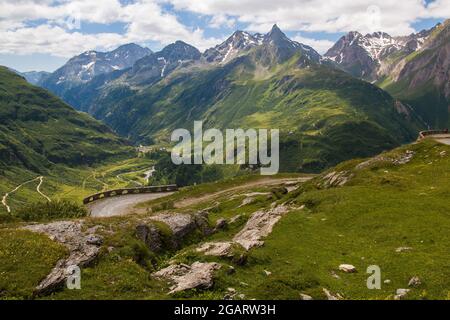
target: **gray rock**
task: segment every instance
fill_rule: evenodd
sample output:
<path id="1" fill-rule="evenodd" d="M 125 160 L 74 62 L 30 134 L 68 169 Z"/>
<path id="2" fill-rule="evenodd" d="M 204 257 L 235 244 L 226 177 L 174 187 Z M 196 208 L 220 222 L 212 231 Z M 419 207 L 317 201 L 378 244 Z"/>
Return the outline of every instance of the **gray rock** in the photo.
<path id="1" fill-rule="evenodd" d="M 89 235 L 86 239 L 86 243 L 91 245 L 100 246 L 103 244 L 103 238 L 99 236 L 93 235 Z"/>
<path id="2" fill-rule="evenodd" d="M 85 234 L 89 231 L 83 231 L 83 221 L 59 221 L 54 223 L 33 225 L 24 227 L 25 230 L 45 234 L 51 239 L 60 243 L 69 249 L 69 257 L 59 260 L 50 273 L 35 289 L 34 295 L 42 295 L 50 293 L 62 286 L 68 277 L 67 268 L 72 266 L 85 267 L 89 265 L 98 257 L 100 251 L 98 244 L 100 237 L 93 234 Z M 94 244 L 87 242 L 90 238 Z M 91 227 L 90 232 L 94 231 Z"/>
<path id="3" fill-rule="evenodd" d="M 302 300 L 309 301 L 314 299 L 310 296 L 302 293 L 300 295 L 300 300 Z"/>
<path id="4" fill-rule="evenodd" d="M 397 289 L 396 294 L 394 297 L 395 300 L 401 300 L 405 298 L 410 291 L 410 289 Z"/>
<path id="5" fill-rule="evenodd" d="M 344 272 L 347 273 L 353 273 L 357 272 L 357 270 L 353 265 L 347 264 L 342 264 L 339 266 L 339 270 Z"/>
<path id="6" fill-rule="evenodd" d="M 232 254 L 232 249 L 233 243 L 231 242 L 209 242 L 211 243 L 206 243 L 202 245 L 196 249 L 197 252 L 201 252 L 209 256 L 226 257 L 230 257 Z"/>
<path id="7" fill-rule="evenodd" d="M 258 247 L 262 246 L 265 242 L 261 240 L 266 237 L 271 233 L 274 226 L 281 218 L 284 215 L 288 212 L 288 208 L 285 206 L 280 206 L 267 210 L 263 210 L 255 212 L 249 219 L 244 227 L 233 239 L 234 242 L 238 243 L 242 246 L 247 250 L 250 250 L 251 248 Z"/>
<path id="8" fill-rule="evenodd" d="M 173 285 L 169 294 L 173 294 L 179 292 L 196 288 L 201 289 L 209 289 L 213 284 L 213 273 L 221 267 L 219 263 L 207 263 L 195 262 L 190 266 L 181 264 L 177 265 L 172 265 L 153 274 L 154 277 L 166 279 L 173 283 Z"/>
<path id="9" fill-rule="evenodd" d="M 422 283 L 419 277 L 415 276 L 416 277 L 411 278 L 408 284 L 409 287 L 419 287 Z"/>
<path id="10" fill-rule="evenodd" d="M 150 220 L 162 222 L 168 225 L 169 229 L 170 228 L 175 239 L 180 240 L 192 232 L 196 229 L 196 223 L 191 215 L 187 214 L 176 214 L 167 213 L 158 215 L 149 218 Z"/>
<path id="11" fill-rule="evenodd" d="M 210 235 L 215 231 L 210 227 L 208 217 L 208 212 L 206 211 L 201 211 L 203 212 L 196 213 L 193 217 L 196 227 L 205 235 Z"/>
<path id="12" fill-rule="evenodd" d="M 136 235 L 139 240 L 143 241 L 150 250 L 154 252 L 159 252 L 163 249 L 163 244 L 162 237 L 160 232 L 155 226 L 151 225 L 147 225 L 141 224 L 136 227 Z"/>
<path id="13" fill-rule="evenodd" d="M 344 298 L 339 294 L 332 294 L 328 289 L 324 288 L 323 287 L 323 292 L 324 292 L 328 300 L 341 300 Z"/>

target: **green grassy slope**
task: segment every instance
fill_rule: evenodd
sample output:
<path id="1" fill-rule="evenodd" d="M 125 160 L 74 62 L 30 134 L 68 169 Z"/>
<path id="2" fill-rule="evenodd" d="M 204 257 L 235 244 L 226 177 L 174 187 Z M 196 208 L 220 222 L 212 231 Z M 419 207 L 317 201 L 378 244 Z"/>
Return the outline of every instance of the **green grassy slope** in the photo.
<path id="1" fill-rule="evenodd" d="M 450 191 L 448 182 L 450 148 L 433 142 L 427 142 L 409 146 L 384 154 L 386 158 L 397 158 L 409 150 L 415 152 L 413 159 L 409 164 L 393 165 L 391 161 L 376 160 L 362 170 L 354 168 L 360 161 L 349 162 L 331 170 L 335 172 L 347 171 L 347 175 L 355 175 L 346 186 L 334 188 L 317 188 L 322 182 L 322 176 L 312 181 L 290 197 L 298 205 L 305 205 L 307 209 L 291 213 L 279 224 L 262 249 L 256 250 L 251 256 L 249 265 L 243 268 L 238 279 L 252 284 L 242 291 L 252 298 L 282 298 L 297 299 L 299 290 L 316 298 L 323 298 L 322 287 L 341 294 L 348 299 L 381 299 L 392 298 L 397 288 L 408 288 L 408 282 L 414 276 L 419 276 L 423 284 L 417 288 L 412 288 L 409 299 L 449 299 L 450 283 L 445 275 L 450 271 L 447 261 L 450 257 L 447 247 L 450 228 L 449 204 L 446 199 Z M 381 267 L 382 281 L 391 280 L 388 284 L 382 283 L 382 290 L 368 290 L 366 286 L 367 269 L 371 264 Z M 357 274 L 344 274 L 336 269 L 343 263 L 353 264 L 358 270 Z M 400 253 L 395 252 L 398 247 L 411 247 L 412 251 Z M 273 272 L 273 276 L 268 278 L 263 273 L 264 269 Z M 339 275 L 340 279 L 333 278 L 332 271 Z"/>
<path id="2" fill-rule="evenodd" d="M 36 190 L 39 183 L 38 176 L 45 176 L 40 190 L 51 198 L 66 199 L 78 202 L 82 197 L 104 188 L 108 183 L 114 185 L 127 185 L 131 183 L 123 179 L 118 179 L 114 176 L 123 172 L 149 169 L 152 162 L 146 159 L 133 159 L 135 152 L 128 142 L 114 134 L 109 128 L 86 114 L 76 111 L 56 97 L 44 90 L 29 84 L 24 79 L 3 67 L 0 68 L 0 199 L 8 192 L 12 194 L 7 197 L 7 204 L 13 209 L 35 201 L 46 201 Z M 6 207 L 0 204 L 0 213 L 6 213 Z M 11 192 L 19 185 L 30 180 L 15 192 Z M 100 181 L 104 176 L 108 177 L 104 181 Z M 138 176 L 138 172 L 130 176 Z"/>
<path id="3" fill-rule="evenodd" d="M 343 72 L 311 62 L 304 62 L 305 58 L 299 53 L 283 63 L 272 65 L 263 64 L 258 51 L 254 50 L 247 55 L 238 58 L 224 66 L 205 69 L 193 67 L 189 70 L 182 70 L 150 88 L 140 91 L 134 91 L 121 85 L 96 103 L 100 108 L 93 114 L 97 118 L 102 119 L 120 133 L 138 142 L 167 142 L 173 129 L 180 128 L 191 129 L 194 120 L 204 120 L 205 127 L 226 128 L 277 128 L 281 130 L 283 171 L 316 171 L 356 156 L 368 156 L 397 146 L 401 143 L 415 139 L 417 125 L 407 123 L 394 109 L 394 101 L 390 95 L 376 87 L 351 77 Z"/>
<path id="4" fill-rule="evenodd" d="M 251 204 L 240 206 L 245 197 L 241 189 L 226 189 L 239 183 L 243 184 L 245 192 L 271 192 L 272 186 L 245 187 L 246 183 L 254 181 L 254 176 L 248 181 L 242 178 L 236 181 L 188 188 L 166 200 L 176 202 L 191 197 L 196 197 L 219 191 L 226 191 L 220 197 L 208 199 L 170 212 L 195 212 L 212 206 L 209 218 L 211 226 L 220 218 L 230 218 L 241 215 L 238 220 L 223 231 L 208 237 L 192 239 L 179 251 L 166 251 L 158 255 L 147 252 L 135 237 L 135 227 L 140 216 L 89 220 L 88 225 L 103 225 L 107 227 L 104 245 L 116 248 L 111 252 L 104 251 L 95 265 L 84 269 L 82 275 L 82 290 L 64 290 L 46 298 L 59 299 L 115 299 L 120 298 L 149 299 L 174 298 L 167 295 L 169 284 L 159 282 L 149 276 L 152 271 L 168 265 L 169 261 L 188 263 L 196 261 L 217 261 L 224 266 L 216 273 L 214 287 L 206 291 L 196 290 L 178 294 L 175 298 L 222 299 L 227 293 L 227 288 L 233 288 L 248 299 L 299 299 L 301 293 L 310 295 L 315 299 L 326 299 L 323 287 L 348 299 L 392 299 L 398 288 L 410 288 L 407 299 L 450 299 L 449 260 L 448 244 L 450 240 L 449 187 L 450 147 L 431 141 L 424 141 L 388 152 L 370 160 L 353 160 L 342 164 L 300 186 L 298 190 L 285 195 L 257 196 Z M 237 264 L 231 260 L 203 256 L 195 250 L 202 241 L 228 241 L 239 231 L 253 212 L 270 207 L 275 200 L 278 204 L 288 203 L 294 207 L 276 226 L 263 247 L 251 250 L 247 255 L 247 264 Z M 365 270 L 372 265 L 380 266 L 382 281 L 381 290 L 369 290 L 365 284 L 369 275 Z M 329 185 L 327 175 L 334 172 L 349 178 L 347 184 L 339 187 Z M 16 238 L 2 231 L 0 235 L 5 239 L 0 242 L 0 253 Z M 26 269 L 34 272 L 42 269 L 39 259 L 26 261 Z M 339 264 L 353 264 L 357 269 L 357 273 L 347 274 L 338 270 Z M 409 280 L 417 275 L 423 283 L 417 287 L 408 287 Z M 37 284 L 36 278 L 21 278 L 27 289 Z M 27 291 L 14 290 L 10 293 L 22 298 L 27 298 Z M 58 248 L 52 248 L 45 253 L 48 257 L 58 255 Z M 229 264 L 236 268 L 234 273 L 227 273 Z M 146 205 L 150 208 L 161 202 L 160 199 Z M 397 252 L 399 247 L 410 247 L 409 251 Z M 9 258 L 24 261 L 18 253 Z M 33 247 L 28 251 L 35 252 L 39 248 Z"/>
<path id="5" fill-rule="evenodd" d="M 0 67 L 0 146 L 1 154 L 0 163 L 2 168 L 8 165 L 20 166 L 35 171 L 39 172 L 53 163 L 60 163 L 71 165 L 91 164 L 122 153 L 127 152 L 125 141 L 114 135 L 110 129 L 85 114 L 77 112 L 57 98 L 46 91 L 28 84 L 24 79 L 4 68 Z"/>

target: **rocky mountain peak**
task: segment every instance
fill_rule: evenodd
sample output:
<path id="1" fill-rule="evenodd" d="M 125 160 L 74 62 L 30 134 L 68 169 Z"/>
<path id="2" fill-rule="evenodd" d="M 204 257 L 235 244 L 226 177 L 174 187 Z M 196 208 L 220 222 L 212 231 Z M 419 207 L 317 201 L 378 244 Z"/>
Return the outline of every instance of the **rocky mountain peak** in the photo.
<path id="1" fill-rule="evenodd" d="M 261 37 L 257 37 L 249 33 L 244 31 L 238 30 L 232 34 L 229 38 L 222 43 L 213 48 L 207 50 L 204 54 L 205 59 L 209 62 L 225 63 L 231 60 L 236 57 L 241 53 L 246 51 L 255 46 L 260 45 L 262 41 Z"/>
<path id="2" fill-rule="evenodd" d="M 119 47 L 113 51 L 107 52 L 87 51 L 79 55 L 72 58 L 63 66 L 48 77 L 42 82 L 42 86 L 58 95 L 63 96 L 64 91 L 76 85 L 88 82 L 96 76 L 130 68 L 138 60 L 152 53 L 150 49 L 141 47 L 135 44 L 128 44 Z"/>
<path id="3" fill-rule="evenodd" d="M 186 43 L 182 41 L 176 41 L 176 42 L 167 46 L 162 50 L 155 55 L 159 58 L 163 58 L 171 62 L 178 61 L 193 60 L 197 60 L 200 58 L 201 54 L 199 50 L 193 46 Z"/>
<path id="4" fill-rule="evenodd" d="M 299 44 L 293 41 L 286 36 L 276 24 L 272 27 L 272 28 L 270 32 L 264 37 L 264 43 L 266 43 L 277 46 L 282 47 L 297 47 L 300 45 Z"/>
<path id="5" fill-rule="evenodd" d="M 392 38 L 388 33 L 380 31 L 376 32 L 371 33 L 373 34 L 367 34 L 366 37 L 370 38 L 387 39 L 392 39 Z"/>

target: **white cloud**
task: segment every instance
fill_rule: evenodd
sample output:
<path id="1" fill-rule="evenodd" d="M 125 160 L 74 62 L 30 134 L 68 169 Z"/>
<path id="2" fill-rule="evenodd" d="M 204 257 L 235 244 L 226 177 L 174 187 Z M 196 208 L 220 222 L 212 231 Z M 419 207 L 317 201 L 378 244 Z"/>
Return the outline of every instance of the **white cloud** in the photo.
<path id="1" fill-rule="evenodd" d="M 337 1 L 323 0 L 233 0 L 204 0 L 200 1 L 184 0 L 168 0 L 179 10 L 187 10 L 205 15 L 225 14 L 237 18 L 240 22 L 249 24 L 249 30 L 262 32 L 266 30 L 275 23 L 279 24 L 282 29 L 293 31 L 342 32 L 356 30 L 362 32 L 373 32 L 376 28 L 395 35 L 404 35 L 413 32 L 412 23 L 421 18 L 431 17 L 450 18 L 450 0 L 436 0 L 427 7 L 423 0 L 386 0 L 382 1 L 366 0 L 341 0 Z"/>
<path id="2" fill-rule="evenodd" d="M 450 0 L 436 0 L 427 6 L 423 0 L 387 0 L 374 2 L 374 0 L 227 0 L 136 0 L 127 2 L 114 0 L 0 0 L 0 53 L 24 54 L 37 53 L 47 53 L 63 57 L 69 57 L 88 49 L 110 49 L 127 42 L 147 43 L 154 40 L 164 45 L 180 39 L 203 50 L 211 47 L 223 40 L 205 36 L 204 30 L 187 26 L 177 17 L 176 12 L 165 12 L 163 4 L 171 3 L 177 10 L 186 10 L 209 18 L 209 28 L 234 27 L 238 21 L 244 24 L 249 31 L 267 32 L 275 22 L 285 31 L 337 32 L 346 32 L 352 30 L 363 32 L 370 32 L 379 29 L 395 35 L 404 35 L 413 32 L 412 24 L 420 18 L 450 18 Z M 82 25 L 88 23 L 106 24 L 121 23 L 125 25 L 125 31 L 121 33 L 88 33 L 83 29 L 67 28 L 79 19 Z M 322 52 L 331 43 L 325 40 L 308 39 L 298 35 L 297 40 L 310 45 Z"/>
<path id="3" fill-rule="evenodd" d="M 321 54 L 323 54 L 335 44 L 335 42 L 328 40 L 318 40 L 310 38 L 304 37 L 300 34 L 295 35 L 292 39 L 300 43 L 310 46 L 315 49 L 315 50 Z"/>
<path id="4" fill-rule="evenodd" d="M 16 1 L 8 0 L 0 0 L 0 7 L 0 53 L 24 54 L 37 53 L 48 53 L 55 56 L 70 57 L 82 51 L 95 49 L 99 50 L 110 49 L 122 44 L 132 42 L 144 43 L 155 40 L 163 45 L 179 40 L 187 42 L 203 50 L 215 45 L 220 39 L 205 37 L 203 30 L 190 28 L 182 24 L 174 14 L 162 11 L 158 0 L 139 0 L 123 6 L 118 0 L 77 0 L 73 1 L 29 0 Z M 77 22 L 88 23 L 108 24 L 118 22 L 126 24 L 125 33 L 82 33 L 83 29 L 77 30 Z M 29 24 L 34 21 L 39 21 L 38 26 Z"/>
<path id="5" fill-rule="evenodd" d="M 236 19 L 228 17 L 227 15 L 219 14 L 217 14 L 212 17 L 209 24 L 209 27 L 214 28 L 219 28 L 223 27 L 232 28 L 236 25 Z"/>

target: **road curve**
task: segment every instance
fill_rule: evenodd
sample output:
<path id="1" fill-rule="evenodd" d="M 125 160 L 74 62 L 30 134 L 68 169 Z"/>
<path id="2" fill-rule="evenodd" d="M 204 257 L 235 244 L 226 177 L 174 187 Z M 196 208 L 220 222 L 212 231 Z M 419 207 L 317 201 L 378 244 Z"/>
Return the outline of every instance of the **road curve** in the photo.
<path id="1" fill-rule="evenodd" d="M 437 135 L 432 135 L 431 137 L 437 141 L 444 144 L 449 145 L 450 145 L 450 134 L 441 134 Z"/>
<path id="2" fill-rule="evenodd" d="M 129 214 L 142 212 L 142 209 L 135 209 L 136 205 L 141 203 L 171 195 L 174 192 L 167 192 L 163 193 L 133 194 L 107 198 L 93 202 L 87 205 L 88 211 L 90 211 L 92 217 L 106 217 L 121 216 Z M 306 177 L 273 179 L 269 178 L 245 183 L 241 185 L 229 188 L 194 198 L 180 199 L 177 203 L 176 208 L 181 208 L 207 201 L 231 191 L 245 190 L 262 185 L 267 186 L 298 182 L 304 182 L 309 180 L 313 177 L 310 176 Z"/>
<path id="3" fill-rule="evenodd" d="M 171 195 L 174 192 L 166 192 L 164 193 L 151 193 L 143 194 L 127 195 L 109 198 L 107 198 L 93 202 L 87 205 L 87 209 L 92 217 L 107 217 L 127 215 L 128 214 L 133 213 L 135 206 L 140 203 L 164 197 Z"/>

